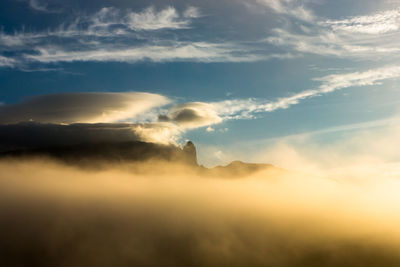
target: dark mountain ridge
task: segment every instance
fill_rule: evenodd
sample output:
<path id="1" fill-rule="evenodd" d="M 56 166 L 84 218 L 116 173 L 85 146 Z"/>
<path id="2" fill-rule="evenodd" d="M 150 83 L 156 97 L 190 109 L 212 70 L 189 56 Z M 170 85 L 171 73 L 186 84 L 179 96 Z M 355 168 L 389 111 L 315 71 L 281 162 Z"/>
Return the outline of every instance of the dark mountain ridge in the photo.
<path id="1" fill-rule="evenodd" d="M 16 158 L 49 157 L 70 164 L 76 164 L 99 161 L 114 163 L 155 160 L 159 160 L 171 162 L 177 162 L 197 166 L 197 162 L 196 151 L 185 146 L 183 149 L 174 145 L 165 145 L 139 141 L 129 141 L 125 142 L 110 142 L 88 143 L 69 145 L 52 146 L 35 148 L 20 149 L 2 152 L 0 154 L 0 158 Z M 189 147 L 194 145 L 190 142 Z"/>
<path id="2" fill-rule="evenodd" d="M 125 141 L 123 142 L 108 142 L 86 143 L 67 145 L 60 145 L 32 148 L 26 148 L 0 152 L 0 159 L 13 159 L 48 158 L 65 163 L 69 165 L 88 168 L 100 168 L 104 163 L 109 164 L 145 162 L 148 161 L 162 161 L 162 162 L 183 164 L 198 172 L 203 175 L 212 175 L 226 177 L 244 176 L 256 172 L 270 168 L 274 168 L 274 166 L 269 164 L 264 164 L 246 163 L 239 161 L 235 161 L 225 166 L 218 166 L 210 169 L 200 165 L 198 165 L 196 148 L 193 142 L 189 141 L 182 148 L 175 145 L 165 145 L 147 142 L 137 141 Z"/>

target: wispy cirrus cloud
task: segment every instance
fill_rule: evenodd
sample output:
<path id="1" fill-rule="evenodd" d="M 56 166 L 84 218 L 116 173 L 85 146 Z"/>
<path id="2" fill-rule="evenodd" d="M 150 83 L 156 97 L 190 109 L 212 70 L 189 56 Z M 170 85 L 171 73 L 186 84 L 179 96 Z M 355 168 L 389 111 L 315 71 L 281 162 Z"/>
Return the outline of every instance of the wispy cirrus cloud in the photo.
<path id="1" fill-rule="evenodd" d="M 279 98 L 275 100 L 258 99 L 254 98 L 244 99 L 233 99 L 214 102 L 190 102 L 173 106 L 157 118 L 162 122 L 168 122 L 176 124 L 183 131 L 190 129 L 218 124 L 228 120 L 249 119 L 254 119 L 260 114 L 268 112 L 272 112 L 281 109 L 286 109 L 293 105 L 299 104 L 301 101 L 333 92 L 339 90 L 347 88 L 378 85 L 382 82 L 387 80 L 400 78 L 400 66 L 389 66 L 381 68 L 373 69 L 365 71 L 330 75 L 314 79 L 322 84 L 314 89 L 305 90 L 286 97 Z M 213 132 L 213 128 L 207 127 L 206 132 Z"/>
<path id="2" fill-rule="evenodd" d="M 301 53 L 348 58 L 367 60 L 375 60 L 385 58 L 393 58 L 399 51 L 400 35 L 398 31 L 400 23 L 400 9 L 394 9 L 367 15 L 350 17 L 345 19 L 333 20 L 315 20 L 314 23 L 301 25 L 297 30 L 281 28 L 274 29 L 272 36 L 264 39 L 269 43 L 291 51 L 296 51 Z"/>
<path id="3" fill-rule="evenodd" d="M 127 15 L 126 21 L 130 29 L 137 30 L 156 30 L 169 28 L 170 29 L 177 29 L 188 28 L 191 22 L 191 19 L 200 17 L 200 13 L 198 9 L 194 7 L 189 7 L 181 14 L 178 13 L 174 7 L 168 7 L 158 12 L 152 7 L 150 7 L 139 13 L 132 12 Z"/>
<path id="4" fill-rule="evenodd" d="M 3 33 L 5 32 L 0 32 L 0 46 L 7 47 L 12 47 L 14 48 L 20 46 L 25 45 L 27 40 L 25 39 L 30 39 L 34 36 L 27 36 L 23 33 L 9 34 Z"/>
<path id="5" fill-rule="evenodd" d="M 359 16 L 351 17 L 346 19 L 340 20 L 328 20 L 320 23 L 323 25 L 331 26 L 333 30 L 338 31 L 342 31 L 352 33 L 380 34 L 390 32 L 394 32 L 400 29 L 400 9 L 395 9 L 393 10 L 388 10 L 376 13 L 371 15 Z"/>
<path id="6" fill-rule="evenodd" d="M 180 12 L 171 6 L 158 10 L 151 6 L 140 11 L 121 10 L 113 7 L 105 7 L 90 15 L 79 15 L 68 23 L 64 23 L 55 28 L 39 32 L 16 32 L 12 34 L 0 32 L 0 51 L 9 51 L 14 52 L 14 58 L 22 65 L 37 62 L 45 64 L 63 62 L 87 61 L 107 62 L 111 61 L 132 63 L 143 61 L 163 62 L 168 61 L 221 62 L 251 62 L 279 58 L 290 58 L 295 55 L 288 53 L 264 53 L 258 44 L 243 44 L 232 40 L 228 41 L 213 41 L 209 40 L 199 41 L 191 41 L 188 37 L 182 38 L 174 34 L 165 34 L 170 31 L 190 28 L 192 20 L 202 16 L 198 8 L 190 6 Z"/>
<path id="7" fill-rule="evenodd" d="M 82 61 L 125 62 L 131 63 L 148 60 L 155 62 L 178 61 L 211 62 L 251 62 L 270 59 L 268 58 L 288 58 L 292 56 L 291 54 L 283 54 L 257 55 L 245 50 L 245 48 L 236 46 L 233 44 L 225 44 L 202 42 L 188 42 L 170 41 L 163 44 L 149 44 L 133 47 L 134 48 L 125 46 L 117 48 L 104 44 L 104 46 L 78 50 L 68 50 L 61 47 L 38 47 L 35 54 L 23 54 L 26 60 L 46 63 L 69 62 Z"/>
<path id="8" fill-rule="evenodd" d="M 66 33 L 72 34 L 78 30 L 80 34 L 95 35 L 119 35 L 126 34 L 130 31 L 153 31 L 170 29 L 173 30 L 190 28 L 193 19 L 199 18 L 201 15 L 198 8 L 190 6 L 180 13 L 176 8 L 169 6 L 160 10 L 156 10 L 152 5 L 140 11 L 123 10 L 113 7 L 104 7 L 94 14 L 87 16 L 78 17 L 73 23 L 68 26 Z M 89 25 L 86 30 L 80 28 L 85 22 Z"/>
<path id="9" fill-rule="evenodd" d="M 152 6 L 139 10 L 125 10 L 113 7 L 104 7 L 91 14 L 80 13 L 73 18 L 53 28 L 36 32 L 18 32 L 10 33 L 0 32 L 0 56 L 3 51 L 12 52 L 14 60 L 22 64 L 43 63 L 100 61 L 105 62 L 109 61 L 133 63 L 147 60 L 155 62 L 174 61 L 219 62 L 253 62 L 274 59 L 285 59 L 298 57 L 307 54 L 362 60 L 391 59 L 399 54 L 400 35 L 398 31 L 400 15 L 399 9 L 389 10 L 367 15 L 357 16 L 334 20 L 328 20 L 317 16 L 310 9 L 309 0 L 300 1 L 290 0 L 245 0 L 245 4 L 258 10 L 269 10 L 284 18 L 279 28 L 268 29 L 269 35 L 266 39 L 264 33 L 260 38 L 246 41 L 229 38 L 225 39 L 202 36 L 197 29 L 185 31 L 180 35 L 174 31 L 193 28 L 192 22 L 203 17 L 200 8 L 189 6 L 181 10 L 169 5 L 160 9 Z"/>
<path id="10" fill-rule="evenodd" d="M 282 14 L 302 20 L 307 21 L 312 21 L 315 16 L 311 9 L 307 8 L 304 4 L 308 1 L 288 0 L 247 0 L 242 3 L 251 9 L 259 11 L 260 8 L 267 8 L 272 11 L 278 14 Z"/>
<path id="11" fill-rule="evenodd" d="M 386 80 L 400 78 L 400 66 L 389 66 L 385 67 L 358 72 L 354 72 L 343 74 L 338 74 L 330 75 L 319 78 L 313 80 L 321 82 L 321 85 L 315 89 L 305 90 L 288 97 L 283 97 L 273 101 L 269 101 L 256 99 L 242 99 L 228 100 L 212 103 L 216 112 L 223 120 L 232 119 L 240 119 L 253 118 L 257 113 L 270 112 L 280 109 L 285 109 L 300 102 L 300 101 L 343 89 L 352 87 L 369 86 L 376 85 Z"/>
<path id="12" fill-rule="evenodd" d="M 186 29 L 190 27 L 192 20 L 200 17 L 201 15 L 198 8 L 190 6 L 180 13 L 173 7 L 169 6 L 164 9 L 158 10 L 151 6 L 141 11 L 122 10 L 114 7 L 104 7 L 92 14 L 88 15 L 80 14 L 71 20 L 65 22 L 54 28 L 50 28 L 44 31 L 35 32 L 17 31 L 12 34 L 3 32 L 0 32 L 0 46 L 11 47 L 24 47 L 34 44 L 52 43 L 52 37 L 63 38 L 73 38 L 80 42 L 84 38 L 90 38 L 100 43 L 105 40 L 99 40 L 99 38 L 106 37 L 122 37 L 134 39 L 140 36 L 139 40 L 145 37 L 138 35 L 137 31 L 173 30 Z"/>
<path id="13" fill-rule="evenodd" d="M 0 55 L 0 67 L 14 67 L 17 63 L 15 59 L 10 58 L 3 56 Z"/>
<path id="14" fill-rule="evenodd" d="M 382 82 L 387 80 L 400 78 L 400 66 L 389 66 L 381 68 L 373 69 L 367 71 L 330 75 L 314 79 L 322 84 L 316 88 L 302 91 L 287 97 L 282 97 L 275 100 L 258 99 L 254 98 L 244 99 L 233 99 L 214 102 L 191 102 L 182 104 L 178 104 L 172 107 L 165 113 L 159 116 L 159 121 L 164 122 L 170 122 L 178 125 L 183 131 L 186 130 L 218 124 L 228 120 L 249 119 L 254 119 L 260 114 L 268 112 L 272 112 L 281 109 L 286 109 L 293 105 L 299 104 L 301 101 L 333 92 L 339 90 L 347 88 L 378 85 Z M 213 128 L 208 127 L 205 131 L 212 132 Z"/>
<path id="15" fill-rule="evenodd" d="M 34 10 L 46 13 L 59 13 L 60 11 L 60 9 L 53 8 L 49 7 L 47 3 L 46 3 L 42 0 L 29 0 L 29 4 L 30 8 L 34 9 Z"/>

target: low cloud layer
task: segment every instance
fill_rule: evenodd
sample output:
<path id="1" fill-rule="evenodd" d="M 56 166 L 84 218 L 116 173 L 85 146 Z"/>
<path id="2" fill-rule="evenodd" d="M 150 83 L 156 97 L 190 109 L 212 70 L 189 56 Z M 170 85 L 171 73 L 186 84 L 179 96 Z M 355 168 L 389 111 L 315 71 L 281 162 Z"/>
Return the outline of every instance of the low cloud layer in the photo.
<path id="1" fill-rule="evenodd" d="M 64 124 L 45 124 L 44 123 L 23 123 L 4 125 L 0 125 L 0 152 L 17 150 L 67 146 L 85 144 L 114 143 L 120 143 L 137 141 L 149 142 L 168 145 L 171 144 L 176 145 L 179 140 L 181 132 L 180 128 L 173 124 L 169 123 L 145 123 L 141 124 L 125 123 L 108 123 L 88 124 L 86 123 L 62 125 Z"/>
<path id="2" fill-rule="evenodd" d="M 270 266 L 274 267 L 317 266 L 351 266 L 398 267 L 400 260 L 399 254 L 400 234 L 398 229 L 399 219 L 399 200 L 397 192 L 388 189 L 398 186 L 398 181 L 377 178 L 380 186 L 359 186 L 343 181 L 339 183 L 327 177 L 291 173 L 261 172 L 238 179 L 199 176 L 190 169 L 175 165 L 150 164 L 110 166 L 100 171 L 84 171 L 42 160 L 27 161 L 0 161 L 0 210 L 2 217 L 0 221 L 1 264 L 8 266 L 148 266 Z"/>
<path id="3" fill-rule="evenodd" d="M 6 124 L 30 121 L 44 123 L 62 123 L 66 124 L 75 123 L 105 123 L 122 121 L 130 119 L 132 122 L 136 116 L 155 108 L 163 106 L 169 103 L 169 99 L 163 96 L 155 94 L 133 92 L 135 93 L 72 93 L 45 95 L 33 97 L 19 103 L 0 106 L 0 124 Z"/>
<path id="4" fill-rule="evenodd" d="M 27 149 L 43 147 L 77 145 L 90 143 L 113 142 L 118 142 L 137 141 L 142 138 L 134 132 L 136 125 L 124 124 L 73 124 L 69 125 L 51 124 L 27 123 L 19 123 L 21 124 L 0 125 L 0 150 L 5 151 L 21 149 Z"/>

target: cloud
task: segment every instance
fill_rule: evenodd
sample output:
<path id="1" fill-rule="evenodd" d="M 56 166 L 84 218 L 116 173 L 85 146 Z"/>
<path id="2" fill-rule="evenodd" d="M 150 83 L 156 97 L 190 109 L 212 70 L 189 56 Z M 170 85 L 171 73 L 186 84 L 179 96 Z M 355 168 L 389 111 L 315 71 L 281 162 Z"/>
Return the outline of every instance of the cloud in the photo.
<path id="1" fill-rule="evenodd" d="M 183 17 L 188 18 L 198 18 L 202 16 L 200 10 L 198 8 L 191 6 L 189 7 L 184 11 L 183 16 Z"/>
<path id="2" fill-rule="evenodd" d="M 123 10 L 113 7 L 104 7 L 92 14 L 87 15 L 81 14 L 76 15 L 72 19 L 65 21 L 55 28 L 37 32 L 19 32 L 17 31 L 12 34 L 0 33 L 0 44 L 6 46 L 22 46 L 31 43 L 41 43 L 42 41 L 51 42 L 51 37 L 68 38 L 74 38 L 83 41 L 90 37 L 94 38 L 109 37 L 129 37 L 134 40 L 137 36 L 141 40 L 146 37 L 145 32 L 165 30 L 169 30 L 189 29 L 193 19 L 201 17 L 200 11 L 195 7 L 190 6 L 180 14 L 175 8 L 170 6 L 156 12 L 156 10 L 151 6 L 140 12 L 128 10 Z M 37 0 L 31 0 L 31 2 L 37 4 Z M 50 9 L 45 12 L 53 12 Z M 138 35 L 137 31 L 144 35 Z"/>
<path id="3" fill-rule="evenodd" d="M 185 35 L 174 35 L 172 31 L 191 28 L 192 21 L 202 16 L 198 8 L 190 6 L 181 11 L 171 6 L 158 10 L 151 6 L 140 11 L 123 10 L 113 7 L 103 7 L 98 11 L 89 15 L 79 14 L 53 28 L 35 32 L 17 31 L 13 33 L 0 32 L 0 51 L 12 52 L 12 59 L 19 62 L 18 66 L 29 69 L 28 65 L 36 63 L 47 64 L 62 62 L 120 62 L 135 63 L 143 61 L 164 62 L 175 61 L 208 62 L 253 62 L 274 59 L 285 59 L 295 57 L 292 53 L 279 53 L 272 51 L 256 42 L 244 42 L 232 40 L 212 40 L 202 38 L 194 31 L 185 31 Z"/>
<path id="4" fill-rule="evenodd" d="M 68 31 L 65 32 L 71 34 L 76 33 L 86 35 L 109 36 L 127 35 L 131 31 L 152 31 L 169 29 L 174 30 L 190 28 L 193 19 L 200 17 L 200 11 L 195 7 L 190 6 L 180 14 L 174 7 L 170 6 L 157 11 L 153 6 L 150 6 L 139 12 L 128 10 L 123 10 L 113 7 L 104 7 L 92 15 L 85 17 L 78 17 L 76 21 L 68 27 Z M 77 27 L 84 23 L 88 23 L 89 25 L 86 31 Z"/>
<path id="5" fill-rule="evenodd" d="M 338 74 L 330 75 L 320 78 L 314 79 L 323 83 L 319 88 L 319 93 L 327 93 L 336 90 L 349 87 L 358 86 L 365 86 L 378 84 L 380 82 L 389 79 L 397 79 L 400 75 L 400 66 L 389 66 L 380 68 L 374 69 L 361 72 L 354 72 L 346 74 Z"/>
<path id="6" fill-rule="evenodd" d="M 45 160 L 0 161 L 0 213 L 2 217 L 0 226 L 2 262 L 5 266 L 141 266 L 211 266 L 305 266 L 309 267 L 330 266 L 397 266 L 400 261 L 399 200 L 398 194 L 399 180 L 375 175 L 375 184 L 354 185 L 349 179 L 339 183 L 327 176 L 316 177 L 313 173 L 304 175 L 297 173 L 268 170 L 234 179 L 200 175 L 193 170 L 171 164 L 152 163 L 136 164 L 111 164 L 97 170 L 90 171 L 73 168 Z M 225 157 L 221 152 L 215 156 Z"/>
<path id="7" fill-rule="evenodd" d="M 0 106 L 0 123 L 4 124 L 13 123 L 17 123 L 23 121 L 32 121 L 44 123 L 63 123 L 67 124 L 74 123 L 83 123 L 116 122 L 134 118 L 136 116 L 146 111 L 165 105 L 169 103 L 169 99 L 163 96 L 155 94 L 133 92 L 135 93 L 72 93 L 45 95 L 33 97 L 19 103 Z"/>
<path id="8" fill-rule="evenodd" d="M 193 21 L 202 17 L 199 7 L 189 6 L 184 9 L 178 9 L 172 6 L 167 6 L 161 9 L 150 6 L 141 10 L 120 9 L 115 7 L 104 7 L 91 14 L 78 14 L 54 28 L 36 32 L 0 33 L 0 50 L 12 52 L 14 60 L 26 65 L 39 62 L 43 64 L 80 61 L 105 62 L 112 61 L 134 63 L 145 61 L 163 62 L 174 61 L 215 62 L 252 62 L 299 57 L 304 54 L 314 54 L 326 56 L 365 60 L 392 59 L 400 53 L 398 27 L 399 9 L 389 10 L 370 15 L 356 16 L 334 20 L 329 20 L 317 17 L 307 7 L 310 1 L 278 0 L 247 0 L 245 4 L 259 10 L 270 10 L 284 17 L 284 23 L 277 21 L 281 26 L 269 31 L 269 37 L 243 41 L 232 38 L 220 39 L 212 39 L 203 35 L 201 29 L 194 29 L 178 35 L 174 32 L 181 29 L 191 29 Z"/>
<path id="9" fill-rule="evenodd" d="M 3 141 L 1 145 L 6 148 L 8 143 L 13 147 L 19 144 L 25 145 L 41 143 L 50 145 L 61 144 L 69 144 L 93 142 L 130 141 L 138 140 L 164 144 L 177 144 L 183 132 L 187 127 L 186 123 L 184 127 L 174 122 L 156 122 L 160 108 L 171 103 L 171 100 L 164 96 L 156 94 L 136 92 L 112 93 L 98 93 L 68 93 L 44 95 L 29 98 L 19 103 L 13 104 L 5 104 L 0 106 L 0 130 L 4 134 L 0 136 Z"/>
<path id="10" fill-rule="evenodd" d="M 163 144 L 177 144 L 180 140 L 182 132 L 183 134 L 183 129 L 177 125 L 172 123 L 166 122 L 159 122 L 157 123 L 147 123 L 135 125 L 134 130 L 135 134 L 143 141 L 147 142 L 151 142 Z"/>
<path id="11" fill-rule="evenodd" d="M 132 12 L 127 15 L 127 23 L 130 29 L 137 30 L 148 30 L 171 29 L 179 29 L 188 28 L 190 23 L 191 23 L 190 19 L 199 17 L 200 15 L 198 9 L 194 7 L 190 7 L 184 11 L 183 16 L 179 15 L 175 8 L 170 6 L 158 12 L 155 11 L 154 7 L 149 7 L 141 12 L 139 13 Z"/>
<path id="12" fill-rule="evenodd" d="M 137 31 L 145 31 L 174 30 L 190 28 L 193 19 L 201 17 L 198 8 L 190 6 L 180 14 L 174 7 L 169 6 L 162 10 L 156 11 L 154 7 L 151 6 L 139 12 L 128 10 L 123 10 L 113 7 L 103 7 L 97 12 L 93 14 L 85 16 L 78 16 L 72 23 L 59 27 L 57 31 L 49 32 L 50 35 L 67 36 L 79 35 L 88 36 L 114 36 L 129 35 Z"/>
<path id="13" fill-rule="evenodd" d="M 179 142 L 182 133 L 187 130 L 221 122 L 222 120 L 213 109 L 212 105 L 198 102 L 181 104 L 169 108 L 166 115 L 160 115 L 160 108 L 170 104 L 171 100 L 164 96 L 156 94 L 136 92 L 129 92 L 125 93 L 68 93 L 44 95 L 29 98 L 19 103 L 13 104 L 5 104 L 0 106 L 0 125 L 3 129 L 5 143 L 13 144 L 14 135 L 23 140 L 25 135 L 39 137 L 44 143 L 49 139 L 58 142 L 64 138 L 71 140 L 79 140 L 84 143 L 91 140 L 98 141 L 108 141 L 104 138 L 109 138 L 121 141 L 132 139 L 165 144 L 175 144 Z M 16 129 L 11 138 L 7 137 L 10 129 Z M 30 143 L 29 138 L 25 140 Z M 56 137 L 58 133 L 61 137 Z"/>
<path id="14" fill-rule="evenodd" d="M 294 94 L 288 97 L 282 97 L 275 100 L 269 100 L 252 98 L 246 99 L 233 99 L 214 102 L 192 102 L 176 105 L 172 107 L 165 113 L 159 115 L 158 119 L 162 122 L 168 122 L 176 124 L 179 128 L 181 132 L 195 128 L 208 126 L 205 131 L 210 132 L 215 130 L 211 125 L 218 124 L 228 120 L 248 119 L 252 119 L 256 118 L 258 114 L 275 111 L 279 109 L 286 109 L 306 99 L 315 97 L 346 88 L 368 86 L 378 85 L 385 80 L 396 79 L 400 77 L 400 66 L 389 66 L 360 72 L 355 72 L 331 75 L 313 79 L 321 83 L 321 85 L 314 89 L 305 90 Z M 221 132 L 227 132 L 227 127 L 219 130 Z"/>
<path id="15" fill-rule="evenodd" d="M 16 64 L 17 63 L 16 60 L 8 57 L 5 57 L 0 55 L 0 67 L 14 67 Z"/>
<path id="16" fill-rule="evenodd" d="M 45 4 L 40 4 L 38 0 L 29 0 L 29 6 L 33 9 L 38 11 L 42 11 L 47 12 L 47 9 Z"/>
<path id="17" fill-rule="evenodd" d="M 20 123 L 16 124 L 0 125 L 0 141 L 0 150 L 4 151 L 33 148 L 57 146 L 64 146 L 88 143 L 113 142 L 119 142 L 136 141 L 140 140 L 139 136 L 134 133 L 133 129 L 136 125 L 122 124 L 73 124 L 69 125 L 51 124 L 46 124 L 30 122 L 31 123 Z"/>
<path id="18" fill-rule="evenodd" d="M 176 123 L 180 126 L 186 128 L 194 128 L 216 124 L 222 122 L 222 119 L 214 109 L 213 105 L 207 103 L 201 102 L 193 102 L 173 106 L 169 111 L 167 115 L 163 115 L 159 117 L 160 121 L 170 121 Z"/>
<path id="19" fill-rule="evenodd" d="M 27 123 L 7 124 L 0 124 L 0 152 L 25 149 L 31 149 L 79 145 L 83 144 L 116 143 L 120 143 L 138 141 L 149 142 L 168 145 L 177 143 L 181 133 L 180 129 L 175 125 L 168 123 L 85 123 L 61 124 L 47 123 L 25 122 Z"/>
<path id="20" fill-rule="evenodd" d="M 315 16 L 311 10 L 305 7 L 303 2 L 307 2 L 308 1 L 288 0 L 247 0 L 243 2 L 246 6 L 252 9 L 259 9 L 263 7 L 266 7 L 276 13 L 280 14 L 284 14 L 301 20 L 308 21 L 313 21 Z"/>
<path id="21" fill-rule="evenodd" d="M 391 79 L 396 79 L 400 77 L 400 66 L 389 66 L 360 72 L 355 72 L 344 74 L 336 74 L 314 79 L 315 80 L 321 82 L 321 85 L 315 89 L 306 90 L 292 95 L 292 96 L 279 98 L 274 101 L 269 101 L 257 99 L 240 99 L 228 100 L 211 103 L 216 113 L 223 119 L 245 119 L 254 118 L 255 114 L 262 112 L 271 112 L 280 109 L 284 109 L 288 108 L 292 105 L 298 104 L 302 100 L 325 94 L 338 90 L 346 88 L 362 86 L 369 86 L 376 85 L 383 81 Z"/>
<path id="22" fill-rule="evenodd" d="M 250 160 L 260 161 L 267 160 L 272 163 L 293 170 L 301 170 L 317 174 L 329 176 L 338 180 L 349 179 L 354 182 L 365 184 L 378 182 L 376 177 L 394 179 L 400 178 L 400 158 L 397 149 L 400 138 L 399 115 L 381 120 L 332 127 L 310 132 L 287 136 L 274 138 L 273 140 L 253 140 L 246 144 L 247 147 L 254 148 L 253 155 Z M 319 137 L 333 132 L 346 132 L 346 134 L 340 134 L 330 135 L 330 142 L 318 142 Z"/>
<path id="23" fill-rule="evenodd" d="M 42 2 L 44 0 L 29 0 L 29 6 L 33 9 L 37 11 L 48 13 L 56 13 L 60 12 L 60 10 L 56 9 L 49 8 L 47 4 Z"/>
<path id="24" fill-rule="evenodd" d="M 380 34 L 385 33 L 398 31 L 400 27 L 400 9 L 395 9 L 393 10 L 388 10 L 377 13 L 372 15 L 349 17 L 351 18 L 340 20 L 328 20 L 320 23 L 324 25 L 331 26 L 334 31 L 342 31 L 352 33 Z"/>
<path id="25" fill-rule="evenodd" d="M 388 66 L 380 68 L 359 72 L 329 75 L 314 79 L 322 84 L 316 88 L 302 91 L 287 97 L 283 97 L 273 100 L 251 98 L 247 99 L 234 99 L 215 102 L 193 102 L 177 104 L 161 112 L 160 108 L 171 103 L 169 99 L 161 95 L 146 93 L 80 93 L 47 95 L 34 97 L 19 103 L 0 106 L 0 123 L 17 123 L 23 121 L 32 121 L 46 123 L 62 123 L 66 124 L 79 123 L 142 122 L 147 122 L 135 128 L 136 133 L 145 139 L 163 143 L 175 143 L 185 131 L 196 128 L 208 126 L 207 132 L 213 131 L 212 125 L 221 123 L 226 120 L 253 119 L 259 114 L 287 108 L 304 100 L 346 88 L 378 85 L 383 81 L 400 78 L 400 66 Z"/>
<path id="26" fill-rule="evenodd" d="M 173 61 L 188 61 L 211 62 L 232 62 L 253 60 L 257 60 L 256 58 L 249 57 L 245 55 L 242 56 L 233 54 L 234 48 L 225 45 L 199 42 L 190 43 L 180 42 L 171 42 L 170 45 L 145 45 L 132 48 L 121 48 L 117 49 L 110 47 L 106 47 L 93 50 L 82 50 L 76 51 L 66 50 L 56 47 L 45 47 L 37 48 L 37 54 L 25 54 L 24 57 L 29 60 L 45 63 L 84 61 L 103 61 L 126 62 L 135 62 L 149 60 L 156 62 Z M 263 60 L 260 56 L 258 60 Z"/>
<path id="27" fill-rule="evenodd" d="M 2 46 L 9 47 L 13 47 L 13 48 L 24 45 L 26 42 L 27 37 L 24 33 L 12 34 L 14 35 L 4 33 L 2 30 L 0 33 L 0 45 Z"/>
<path id="28" fill-rule="evenodd" d="M 147 46 L 150 54 L 155 52 L 149 50 L 159 50 L 166 49 L 165 54 L 181 45 L 175 38 L 171 39 L 163 37 L 158 37 L 158 33 L 147 33 L 156 30 L 176 30 L 190 27 L 191 21 L 196 18 L 200 17 L 200 11 L 195 7 L 190 6 L 180 14 L 175 8 L 170 7 L 157 11 L 152 7 L 149 7 L 140 12 L 136 12 L 129 10 L 123 10 L 113 7 L 105 7 L 94 13 L 89 15 L 78 14 L 71 20 L 65 21 L 55 28 L 42 31 L 34 32 L 16 31 L 12 34 L 0 31 L 0 48 L 6 51 L 18 52 L 14 57 L 19 57 L 23 61 L 25 53 L 33 56 L 46 50 L 56 50 L 60 53 L 69 53 L 73 54 L 86 53 L 91 54 L 91 59 L 100 60 L 95 55 L 107 53 L 116 54 L 132 53 L 137 50 L 138 53 L 145 53 Z M 56 42 L 57 46 L 53 45 L 54 41 L 54 37 L 61 38 L 67 42 Z M 73 47 L 79 47 L 78 51 L 74 51 Z M 192 46 L 200 46 L 201 42 Z M 30 2 L 37 4 L 36 0 Z M 142 58 L 147 58 L 145 54 Z"/>
<path id="29" fill-rule="evenodd" d="M 355 16 L 340 20 L 319 20 L 312 24 L 309 23 L 288 29 L 282 28 L 277 28 L 273 31 L 273 35 L 265 39 L 269 43 L 281 48 L 303 53 L 348 58 L 352 58 L 368 60 L 380 60 L 384 57 L 391 59 L 400 51 L 398 44 L 400 41 L 400 36 L 398 33 L 400 18 L 400 12 L 398 8 L 397 10 L 389 10 L 365 16 Z"/>

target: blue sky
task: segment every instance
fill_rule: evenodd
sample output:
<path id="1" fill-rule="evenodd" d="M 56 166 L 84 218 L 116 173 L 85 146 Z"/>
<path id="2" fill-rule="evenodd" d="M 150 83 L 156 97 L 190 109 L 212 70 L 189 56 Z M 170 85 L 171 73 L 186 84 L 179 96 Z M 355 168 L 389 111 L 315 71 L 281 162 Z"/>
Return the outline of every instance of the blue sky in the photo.
<path id="1" fill-rule="evenodd" d="M 177 143 L 190 138 L 198 146 L 201 162 L 208 165 L 227 162 L 233 158 L 261 160 L 253 155 L 283 138 L 311 133 L 316 143 L 331 144 L 361 130 L 375 129 L 393 122 L 398 115 L 399 95 L 398 80 L 400 73 L 399 54 L 400 4 L 396 1 L 260 0 L 186 1 L 111 1 L 3 0 L 0 4 L 0 100 L 3 109 L 0 121 L 7 123 L 32 119 L 39 122 L 73 123 L 78 122 L 119 122 L 142 123 L 163 128 L 162 137 Z M 97 97 L 89 104 L 82 102 L 80 109 L 101 114 L 110 110 L 110 105 L 98 100 L 100 94 L 114 92 L 113 115 L 83 120 L 82 113 L 65 121 L 51 119 L 42 112 L 53 114 L 46 95 L 56 94 L 62 99 L 64 93 L 95 92 Z M 66 99 L 61 106 L 65 105 L 64 113 L 71 109 L 71 100 Z M 22 102 L 34 96 L 43 96 L 41 101 Z M 126 96 L 136 109 L 132 109 L 121 96 Z M 39 102 L 43 110 L 35 114 Z M 134 92 L 152 93 L 145 97 Z M 130 96 L 117 94 L 122 92 L 131 92 Z M 8 111 L 18 107 L 18 112 Z"/>

